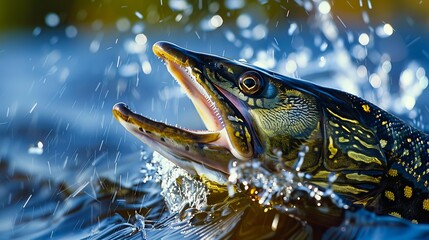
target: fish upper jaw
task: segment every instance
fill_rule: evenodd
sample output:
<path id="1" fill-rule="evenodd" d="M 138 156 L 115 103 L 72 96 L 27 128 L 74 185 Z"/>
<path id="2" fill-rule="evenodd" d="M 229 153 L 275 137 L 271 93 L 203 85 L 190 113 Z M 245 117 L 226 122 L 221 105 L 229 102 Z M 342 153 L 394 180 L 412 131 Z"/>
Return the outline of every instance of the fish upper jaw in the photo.
<path id="1" fill-rule="evenodd" d="M 253 144 L 254 136 L 251 136 L 252 127 L 251 122 L 243 116 L 250 113 L 242 106 L 238 106 L 232 102 L 238 99 L 231 95 L 226 95 L 205 75 L 209 67 L 209 61 L 216 61 L 219 57 L 193 52 L 179 47 L 173 44 L 165 42 L 157 42 L 153 47 L 153 52 L 165 62 L 169 71 L 184 89 L 191 100 L 194 104 L 208 130 L 215 131 L 225 129 L 225 134 L 228 138 L 222 138 L 223 142 L 228 144 L 228 148 L 236 159 L 247 160 L 253 158 L 255 153 Z"/>

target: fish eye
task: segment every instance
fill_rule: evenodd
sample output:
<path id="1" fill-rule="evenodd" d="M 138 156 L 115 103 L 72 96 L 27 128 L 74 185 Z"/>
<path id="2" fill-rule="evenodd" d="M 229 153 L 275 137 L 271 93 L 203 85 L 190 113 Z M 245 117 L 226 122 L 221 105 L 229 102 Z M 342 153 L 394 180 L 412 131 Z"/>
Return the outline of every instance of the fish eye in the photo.
<path id="1" fill-rule="evenodd" d="M 262 78 L 257 72 L 253 71 L 248 71 L 241 75 L 238 81 L 238 85 L 241 91 L 245 93 L 246 94 L 255 94 L 259 92 L 263 87 L 263 82 Z"/>

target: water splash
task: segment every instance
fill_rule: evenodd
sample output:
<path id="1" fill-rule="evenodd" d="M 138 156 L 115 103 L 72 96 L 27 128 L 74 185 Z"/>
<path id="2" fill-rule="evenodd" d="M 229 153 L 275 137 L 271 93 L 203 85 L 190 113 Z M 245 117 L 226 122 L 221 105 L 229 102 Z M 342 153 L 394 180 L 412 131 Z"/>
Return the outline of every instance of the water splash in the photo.
<path id="1" fill-rule="evenodd" d="M 300 171 L 303 161 L 305 155 L 309 147 L 303 146 L 298 154 L 298 156 L 293 168 L 288 168 L 283 165 L 279 171 L 272 171 L 265 166 L 259 160 L 255 160 L 246 162 L 231 162 L 229 168 L 230 176 L 228 180 L 228 191 L 231 197 L 238 191 L 243 190 L 252 196 L 262 207 L 268 208 L 273 208 L 284 213 L 291 213 L 295 216 L 303 220 L 307 220 L 307 215 L 306 211 L 314 210 L 327 213 L 337 210 L 342 211 L 351 207 L 332 191 L 332 184 L 336 179 L 336 173 L 330 174 L 327 180 L 328 188 L 324 189 L 310 183 L 311 175 Z M 279 154 L 281 159 L 281 152 Z"/>
<path id="2" fill-rule="evenodd" d="M 145 217 L 141 215 L 136 212 L 135 215 L 134 231 L 135 232 L 141 232 L 141 235 L 142 239 L 148 239 L 147 234 L 146 228 Z"/>
<path id="3" fill-rule="evenodd" d="M 153 152 L 153 157 L 146 163 L 146 167 L 143 169 L 144 177 L 143 176 L 144 181 L 148 181 L 152 180 L 161 184 L 161 194 L 164 198 L 170 212 L 177 213 L 187 207 L 198 209 L 197 210 L 207 206 L 207 198 L 209 191 L 206 185 L 199 180 L 192 176 L 185 170 L 177 166 L 157 152 Z"/>

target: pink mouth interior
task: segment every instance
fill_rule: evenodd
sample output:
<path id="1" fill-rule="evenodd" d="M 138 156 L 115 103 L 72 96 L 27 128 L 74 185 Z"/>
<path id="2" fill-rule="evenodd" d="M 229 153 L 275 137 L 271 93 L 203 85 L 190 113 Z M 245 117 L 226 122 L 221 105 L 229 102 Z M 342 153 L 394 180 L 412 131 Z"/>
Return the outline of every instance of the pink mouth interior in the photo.
<path id="1" fill-rule="evenodd" d="M 194 77 L 189 71 L 192 71 L 189 67 L 185 68 L 173 62 L 167 61 L 167 67 L 169 71 L 185 90 L 188 96 L 194 104 L 208 131 L 215 131 L 213 132 L 221 131 L 225 126 L 219 111 L 215 103 L 212 98 L 200 84 L 198 84 Z"/>

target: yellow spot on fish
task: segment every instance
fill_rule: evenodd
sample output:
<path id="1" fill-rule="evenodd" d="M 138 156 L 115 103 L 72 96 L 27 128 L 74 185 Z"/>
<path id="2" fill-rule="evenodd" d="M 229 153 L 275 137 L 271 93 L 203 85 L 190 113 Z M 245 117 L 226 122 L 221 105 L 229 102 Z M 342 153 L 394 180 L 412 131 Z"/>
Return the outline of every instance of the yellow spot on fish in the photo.
<path id="1" fill-rule="evenodd" d="M 400 218 L 402 218 L 401 214 L 400 214 L 397 212 L 390 212 L 389 215 Z"/>
<path id="2" fill-rule="evenodd" d="M 411 198 L 413 193 L 413 191 L 411 187 L 409 186 L 405 186 L 404 191 L 404 196 L 407 198 Z"/>
<path id="3" fill-rule="evenodd" d="M 350 141 L 350 140 L 343 137 L 339 137 L 338 140 L 340 143 L 346 143 Z"/>
<path id="4" fill-rule="evenodd" d="M 368 182 L 379 183 L 381 179 L 374 177 L 362 174 L 354 173 L 350 173 L 345 175 L 347 179 L 358 181 L 364 182 Z"/>
<path id="5" fill-rule="evenodd" d="M 423 209 L 427 211 L 429 211 L 429 199 L 425 199 L 423 202 Z"/>
<path id="6" fill-rule="evenodd" d="M 385 194 L 384 194 L 386 198 L 392 201 L 395 201 L 395 196 L 393 192 L 391 191 L 387 191 L 389 190 L 385 191 Z"/>
<path id="7" fill-rule="evenodd" d="M 236 137 L 239 137 L 240 136 L 240 132 L 238 131 L 236 131 L 235 134 Z"/>
<path id="8" fill-rule="evenodd" d="M 327 171 L 324 171 L 322 170 L 318 172 L 312 176 L 312 179 L 326 179 L 328 177 L 331 172 Z"/>
<path id="9" fill-rule="evenodd" d="M 362 106 L 363 110 L 366 112 L 370 112 L 370 108 L 369 105 L 365 104 L 363 105 Z"/>
<path id="10" fill-rule="evenodd" d="M 385 125 L 389 122 L 386 121 L 382 121 L 382 125 Z"/>
<path id="11" fill-rule="evenodd" d="M 328 108 L 327 107 L 327 111 L 333 115 L 334 116 L 340 119 L 341 120 L 350 122 L 355 124 L 359 124 L 360 123 L 356 120 L 346 118 L 342 117 L 335 113 L 331 110 Z"/>
<path id="12" fill-rule="evenodd" d="M 356 194 L 365 193 L 369 192 L 365 189 L 364 189 L 353 187 L 349 185 L 338 185 L 334 183 L 332 185 L 332 190 L 333 188 L 334 192 L 348 193 Z M 325 179 L 325 181 L 312 181 L 312 183 L 313 183 L 320 186 L 325 188 L 328 187 L 328 184 Z"/>
<path id="13" fill-rule="evenodd" d="M 336 154 L 338 150 L 338 149 L 334 147 L 333 140 L 331 136 L 330 135 L 329 140 L 328 149 L 331 154 L 329 155 L 329 159 L 332 159 Z"/>
<path id="14" fill-rule="evenodd" d="M 412 141 L 411 138 L 407 138 L 407 142 L 411 143 L 410 142 Z"/>
<path id="15" fill-rule="evenodd" d="M 346 127 L 342 125 L 341 127 L 346 131 L 350 133 L 352 132 Z"/>
<path id="16" fill-rule="evenodd" d="M 347 154 L 347 156 L 357 161 L 367 163 L 369 164 L 374 163 L 379 164 L 377 165 L 382 165 L 382 163 L 378 158 L 370 156 L 367 156 L 367 155 L 352 151 L 348 151 Z"/>
<path id="17" fill-rule="evenodd" d="M 329 124 L 334 127 L 338 127 L 340 126 L 336 123 L 331 121 L 329 121 Z"/>
<path id="18" fill-rule="evenodd" d="M 411 222 L 415 224 L 418 224 L 418 221 L 415 219 L 414 218 Z"/>
<path id="19" fill-rule="evenodd" d="M 383 139 L 381 139 L 380 142 L 381 147 L 383 148 L 387 145 L 387 141 Z"/>
<path id="20" fill-rule="evenodd" d="M 369 201 L 373 200 L 373 197 L 369 197 L 367 198 L 366 198 L 359 200 L 353 202 L 353 204 L 357 204 L 361 205 L 366 206 Z"/>
<path id="21" fill-rule="evenodd" d="M 361 139 L 357 136 L 352 137 L 365 147 L 368 148 L 377 149 L 377 146 L 371 145 L 373 144 L 368 144 L 368 143 Z"/>
<path id="22" fill-rule="evenodd" d="M 247 103 L 251 106 L 255 106 L 254 99 L 255 98 L 249 98 L 247 101 Z"/>

